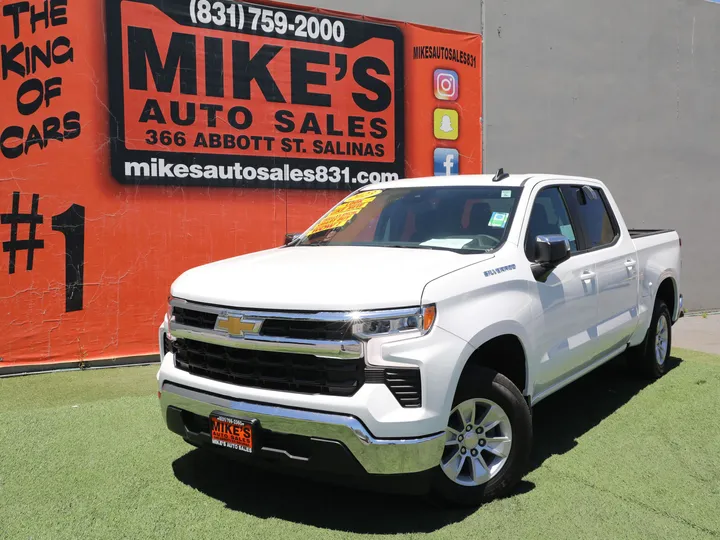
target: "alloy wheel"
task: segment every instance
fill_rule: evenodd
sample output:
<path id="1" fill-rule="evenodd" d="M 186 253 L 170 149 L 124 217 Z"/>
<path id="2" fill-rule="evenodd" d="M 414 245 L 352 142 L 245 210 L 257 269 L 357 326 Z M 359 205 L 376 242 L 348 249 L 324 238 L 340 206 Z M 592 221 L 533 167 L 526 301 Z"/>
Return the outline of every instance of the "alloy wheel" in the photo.
<path id="1" fill-rule="evenodd" d="M 485 399 L 471 399 L 458 404 L 451 413 L 447 424 L 445 448 L 441 460 L 441 468 L 450 480 L 460 485 L 470 487 L 485 484 L 499 473 L 507 461 L 512 445 L 512 428 L 509 418 L 503 409 L 495 402 Z"/>
<path id="2" fill-rule="evenodd" d="M 657 321 L 655 345 L 655 357 L 656 361 L 659 365 L 663 365 L 666 359 L 668 349 L 669 335 L 669 327 L 667 319 L 664 315 L 661 315 Z"/>

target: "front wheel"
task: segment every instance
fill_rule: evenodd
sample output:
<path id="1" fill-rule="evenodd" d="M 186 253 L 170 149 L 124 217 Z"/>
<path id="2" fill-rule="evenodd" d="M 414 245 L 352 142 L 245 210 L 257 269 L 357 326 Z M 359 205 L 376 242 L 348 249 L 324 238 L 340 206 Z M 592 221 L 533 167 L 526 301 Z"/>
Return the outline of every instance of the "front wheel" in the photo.
<path id="1" fill-rule="evenodd" d="M 501 374 L 486 368 L 468 366 L 458 386 L 446 429 L 446 439 L 444 451 L 439 464 L 433 472 L 433 494 L 443 500 L 456 505 L 473 506 L 508 494 L 524 475 L 527 469 L 532 441 L 532 429 L 530 411 L 521 393 L 511 381 Z"/>

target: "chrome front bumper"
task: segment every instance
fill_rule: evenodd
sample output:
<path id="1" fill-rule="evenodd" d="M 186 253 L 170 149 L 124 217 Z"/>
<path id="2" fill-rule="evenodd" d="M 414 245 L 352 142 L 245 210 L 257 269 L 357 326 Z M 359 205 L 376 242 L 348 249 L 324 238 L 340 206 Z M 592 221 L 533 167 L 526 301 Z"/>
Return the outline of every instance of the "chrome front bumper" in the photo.
<path id="1" fill-rule="evenodd" d="M 167 410 L 170 406 L 206 417 L 215 411 L 221 411 L 229 415 L 258 420 L 263 428 L 279 433 L 296 435 L 341 443 L 350 451 L 368 474 L 397 474 L 421 472 L 432 468 L 439 464 L 445 441 L 444 432 L 420 438 L 396 439 L 375 439 L 360 421 L 353 417 L 339 414 L 310 411 L 233 400 L 177 386 L 167 381 L 162 388 L 160 400 L 163 416 L 167 420 Z"/>

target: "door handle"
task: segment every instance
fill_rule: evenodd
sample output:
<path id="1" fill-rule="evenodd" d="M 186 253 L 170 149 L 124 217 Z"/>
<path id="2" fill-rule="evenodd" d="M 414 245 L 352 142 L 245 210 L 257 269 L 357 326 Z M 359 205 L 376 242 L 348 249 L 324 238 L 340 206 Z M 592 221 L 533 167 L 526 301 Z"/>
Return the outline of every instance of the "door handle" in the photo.
<path id="1" fill-rule="evenodd" d="M 635 267 L 636 261 L 631 259 L 629 259 L 625 262 L 625 266 L 629 272 L 633 272 Z"/>
<path id="2" fill-rule="evenodd" d="M 596 274 L 596 273 L 592 271 L 587 270 L 583 272 L 582 273 L 580 277 L 583 282 L 588 282 L 595 278 Z"/>

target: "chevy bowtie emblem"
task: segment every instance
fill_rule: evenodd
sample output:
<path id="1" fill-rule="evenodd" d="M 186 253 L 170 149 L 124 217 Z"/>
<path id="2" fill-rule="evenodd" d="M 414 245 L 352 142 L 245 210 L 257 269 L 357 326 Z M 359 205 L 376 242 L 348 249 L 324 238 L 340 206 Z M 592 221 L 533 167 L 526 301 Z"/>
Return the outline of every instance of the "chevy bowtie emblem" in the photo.
<path id="1" fill-rule="evenodd" d="M 245 319 L 242 314 L 222 313 L 218 317 L 215 326 L 215 331 L 223 331 L 233 337 L 242 337 L 247 333 L 257 334 L 259 331 L 263 321 L 254 319 Z"/>

